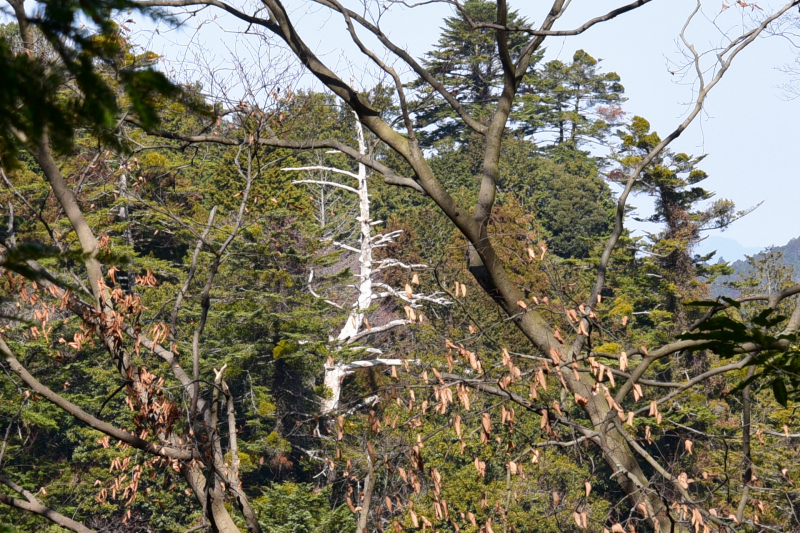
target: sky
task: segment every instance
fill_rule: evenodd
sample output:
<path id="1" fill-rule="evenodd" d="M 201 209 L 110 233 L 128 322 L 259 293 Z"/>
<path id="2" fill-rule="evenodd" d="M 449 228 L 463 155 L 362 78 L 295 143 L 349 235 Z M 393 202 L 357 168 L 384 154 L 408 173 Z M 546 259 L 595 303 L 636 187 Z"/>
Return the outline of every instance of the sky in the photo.
<path id="1" fill-rule="evenodd" d="M 789 100 L 781 87 L 792 79 L 779 69 L 793 62 L 798 52 L 787 39 L 776 36 L 758 40 L 735 59 L 730 70 L 709 96 L 702 116 L 672 145 L 672 149 L 694 154 L 708 154 L 701 167 L 711 176 L 702 184 L 720 197 L 732 199 L 741 209 L 763 203 L 759 208 L 735 223 L 725 232 L 713 231 L 701 246 L 702 251 L 716 250 L 728 260 L 738 259 L 745 253 L 751 254 L 768 245 L 781 245 L 800 235 L 800 226 L 791 222 L 800 198 L 800 181 L 796 161 L 798 122 L 800 118 L 800 100 Z M 669 72 L 669 62 L 679 62 L 683 58 L 675 41 L 687 15 L 696 6 L 693 1 L 671 0 L 651 4 L 596 28 L 579 37 L 561 39 L 562 50 L 550 42 L 548 52 L 567 59 L 574 49 L 583 48 L 603 60 L 603 67 L 620 74 L 628 99 L 624 109 L 648 119 L 654 129 L 664 136 L 684 118 L 693 96 L 690 84 L 697 78 L 692 76 L 681 79 Z M 698 51 L 718 44 L 720 36 L 706 20 L 698 19 L 697 31 L 692 32 Z M 733 28 L 741 12 L 730 7 L 717 21 L 719 28 Z M 719 15 L 722 2 L 705 2 L 708 17 Z M 633 198 L 632 205 L 643 204 L 645 199 Z"/>
<path id="2" fill-rule="evenodd" d="M 703 187 L 734 201 L 739 209 L 762 205 L 724 232 L 710 232 L 699 251 L 719 250 L 718 255 L 732 261 L 771 245 L 781 245 L 800 235 L 800 225 L 792 223 L 800 198 L 800 181 L 797 170 L 799 99 L 793 99 L 781 86 L 791 81 L 791 76 L 780 69 L 794 62 L 798 52 L 787 35 L 759 39 L 735 59 L 730 70 L 709 95 L 703 113 L 672 146 L 672 150 L 707 156 L 701 166 L 710 176 Z M 682 76 L 676 66 L 686 61 L 677 40 L 685 20 L 697 4 L 691 0 L 656 0 L 640 8 L 593 27 L 582 35 L 547 39 L 545 60 L 558 58 L 569 62 L 575 50 L 582 49 L 602 60 L 602 69 L 619 73 L 629 101 L 623 106 L 630 115 L 642 115 L 663 138 L 683 120 L 694 98 L 695 75 Z M 193 62 L 180 44 L 190 39 L 204 51 L 197 57 L 219 71 L 227 70 L 232 84 L 237 74 L 225 61 L 230 53 L 250 53 L 254 66 L 266 56 L 279 62 L 280 53 L 256 39 L 236 35 L 234 22 L 223 17 L 206 23 L 201 30 L 177 31 L 163 33 L 151 41 L 149 46 L 166 57 L 187 59 L 182 68 Z M 359 53 L 346 34 L 343 21 L 319 6 L 298 0 L 285 2 L 303 38 L 329 66 L 345 78 L 366 79 L 368 61 Z M 412 9 L 396 4 L 390 6 L 380 23 L 391 39 L 418 58 L 436 43 L 444 17 L 452 15 L 452 7 L 441 4 L 425 5 Z M 734 6 L 724 10 L 722 0 L 707 0 L 686 33 L 700 52 L 713 49 L 762 11 Z M 571 29 L 591 18 L 627 3 L 623 0 L 573 0 L 566 15 L 556 23 L 555 29 Z M 546 2 L 528 2 L 510 6 L 532 21 L 540 21 L 549 7 Z M 640 215 L 646 215 L 651 208 L 646 198 L 633 197 L 630 201 Z M 759 6 L 767 13 L 780 3 L 760 2 Z M 360 3 L 349 1 L 344 3 L 357 10 Z"/>

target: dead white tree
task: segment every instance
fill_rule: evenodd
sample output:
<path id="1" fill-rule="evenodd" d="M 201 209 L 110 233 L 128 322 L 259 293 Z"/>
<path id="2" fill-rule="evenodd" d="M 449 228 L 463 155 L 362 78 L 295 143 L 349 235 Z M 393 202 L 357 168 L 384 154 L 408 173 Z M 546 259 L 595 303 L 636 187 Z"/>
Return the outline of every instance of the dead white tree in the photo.
<path id="1" fill-rule="evenodd" d="M 374 250 L 393 244 L 403 230 L 373 234 L 373 227 L 383 222 L 373 220 L 370 211 L 367 168 L 363 163 L 359 163 L 357 173 L 334 167 L 319 165 L 285 168 L 285 171 L 318 172 L 342 175 L 356 180 L 355 187 L 327 179 L 316 179 L 308 178 L 292 181 L 295 183 L 337 188 L 356 195 L 359 207 L 357 218 L 359 229 L 359 246 L 355 247 L 343 242 L 334 241 L 333 245 L 340 249 L 358 254 L 358 265 L 355 300 L 352 304 L 347 320 L 333 340 L 340 346 L 350 345 L 370 335 L 384 332 L 424 320 L 424 315 L 416 311 L 424 302 L 446 306 L 451 304 L 440 291 L 427 295 L 413 291 L 412 285 L 419 285 L 418 274 L 414 274 L 402 291 L 374 279 L 376 274 L 389 268 L 403 268 L 410 271 L 428 269 L 426 264 L 408 264 L 394 258 L 374 259 Z M 330 396 L 321 400 L 321 413 L 327 415 L 339 408 L 343 379 L 359 368 L 403 365 L 404 360 L 379 358 L 371 360 L 361 360 L 348 363 L 336 362 L 330 357 L 325 366 L 324 384 L 330 390 Z M 368 309 L 378 301 L 390 297 L 395 297 L 403 301 L 406 318 L 395 319 L 379 325 L 371 325 L 367 317 Z M 355 114 L 359 154 L 367 155 L 367 146 L 361 121 Z M 312 287 L 314 273 L 312 269 L 309 278 L 309 289 L 317 296 Z M 381 351 L 375 348 L 364 348 L 368 352 L 380 355 Z M 340 308 L 344 307 L 326 299 L 330 304 Z"/>

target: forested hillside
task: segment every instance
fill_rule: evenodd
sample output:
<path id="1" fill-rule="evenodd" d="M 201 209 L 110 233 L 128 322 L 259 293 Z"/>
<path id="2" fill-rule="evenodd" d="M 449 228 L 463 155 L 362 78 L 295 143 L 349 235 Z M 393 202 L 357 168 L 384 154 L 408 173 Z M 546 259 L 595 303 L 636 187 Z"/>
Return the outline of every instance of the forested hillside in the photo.
<path id="1" fill-rule="evenodd" d="M 753 276 L 754 271 L 758 271 L 760 265 L 769 265 L 768 275 L 775 281 L 773 287 L 789 280 L 797 281 L 800 273 L 800 237 L 792 240 L 782 246 L 771 246 L 758 253 L 741 260 L 730 263 L 731 273 L 726 275 L 722 275 L 713 280 L 711 293 L 715 296 L 723 296 L 736 297 L 740 296 L 742 284 L 747 283 Z"/>
<path id="2" fill-rule="evenodd" d="M 795 0 L 731 32 L 710 73 L 699 66 L 704 57 L 685 41 L 691 68 L 705 73 L 690 111 L 672 132 L 659 132 L 626 108 L 625 81 L 585 49 L 564 61 L 544 59 L 544 46 L 570 2 L 557 1 L 535 24 L 501 1 L 473 0 L 455 4 L 436 45 L 422 58 L 412 58 L 382 32 L 372 16 L 328 0 L 319 1 L 381 74 L 369 83 L 341 79 L 298 35 L 291 12 L 277 0 L 243 8 L 212 0 L 44 2 L 38 17 L 27 17 L 21 1 L 9 0 L 16 21 L 0 27 L 0 286 L 0 532 L 242 532 L 317 533 L 429 531 L 460 533 L 800 531 L 800 423 L 796 415 L 800 378 L 798 284 L 768 256 L 739 276 L 736 297 L 712 300 L 712 284 L 731 269 L 695 252 L 703 230 L 726 227 L 745 213 L 704 187 L 703 156 L 670 149 L 740 52 L 800 2 Z M 156 68 L 159 58 L 130 40 L 130 11 L 147 16 L 180 18 L 199 9 L 223 9 L 264 45 L 260 69 L 243 60 L 209 82 L 181 83 Z M 652 199 L 657 232 L 636 238 L 624 227 L 631 194 Z M 640 0 L 587 22 L 576 34 L 648 3 Z M 300 71 L 318 80 L 318 87 L 293 85 Z M 380 54 L 359 39 L 362 32 L 381 45 Z M 402 79 L 383 51 L 405 64 Z"/>

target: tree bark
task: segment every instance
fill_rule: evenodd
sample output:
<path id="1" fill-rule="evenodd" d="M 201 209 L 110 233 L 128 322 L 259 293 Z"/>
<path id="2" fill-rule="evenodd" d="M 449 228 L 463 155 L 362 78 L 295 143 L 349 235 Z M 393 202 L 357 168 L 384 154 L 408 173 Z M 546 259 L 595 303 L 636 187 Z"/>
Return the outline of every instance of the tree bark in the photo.
<path id="1" fill-rule="evenodd" d="M 373 462 L 369 454 L 367 454 L 368 472 L 364 482 L 363 497 L 360 504 L 362 508 L 359 515 L 357 533 L 367 533 L 367 528 L 371 503 L 375 485 L 375 475 Z"/>
<path id="2" fill-rule="evenodd" d="M 207 480 L 198 467 L 191 468 L 187 466 L 182 466 L 181 470 L 184 476 L 198 500 L 203 503 L 204 510 L 214 533 L 241 533 L 226 508 L 224 494 L 220 486 L 207 487 Z"/>
<path id="3" fill-rule="evenodd" d="M 11 497 L 5 494 L 0 493 L 0 502 L 4 503 L 14 508 L 35 513 L 46 518 L 57 525 L 78 533 L 97 533 L 97 532 L 81 523 L 63 515 L 44 505 L 31 493 L 7 478 L 0 478 L 1 482 L 13 490 L 24 496 L 25 500 Z"/>
<path id="4" fill-rule="evenodd" d="M 97 257 L 99 250 L 98 243 L 88 223 L 84 217 L 74 193 L 67 184 L 53 157 L 48 142 L 48 137 L 43 135 L 32 153 L 43 172 L 55 195 L 77 235 L 84 257 L 84 261 L 93 295 L 99 308 L 102 304 L 105 296 L 100 287 L 100 281 L 103 277 L 101 264 Z"/>
<path id="5" fill-rule="evenodd" d="M 338 338 L 340 342 L 346 341 L 357 334 L 364 320 L 364 312 L 372 303 L 373 292 L 372 287 L 372 244 L 370 205 L 366 169 L 364 163 L 359 163 L 357 176 L 358 186 L 360 239 L 358 299 L 345 325 L 340 332 Z M 357 136 L 360 154 L 366 155 L 367 148 L 364 137 L 363 126 L 355 113 Z"/>
<path id="6" fill-rule="evenodd" d="M 0 502 L 17 509 L 31 512 L 44 517 L 56 524 L 77 533 L 96 533 L 96 531 L 57 512 L 45 506 L 37 501 L 30 501 L 14 498 L 0 493 Z"/>
<path id="7" fill-rule="evenodd" d="M 736 516 L 738 522 L 742 522 L 744 518 L 744 512 L 749 498 L 750 484 L 753 474 L 752 470 L 751 447 L 751 394 L 749 383 L 742 391 L 742 401 L 743 405 L 742 420 L 742 478 L 743 488 Z M 753 377 L 755 370 L 755 366 L 750 366 L 746 375 L 746 380 Z"/>

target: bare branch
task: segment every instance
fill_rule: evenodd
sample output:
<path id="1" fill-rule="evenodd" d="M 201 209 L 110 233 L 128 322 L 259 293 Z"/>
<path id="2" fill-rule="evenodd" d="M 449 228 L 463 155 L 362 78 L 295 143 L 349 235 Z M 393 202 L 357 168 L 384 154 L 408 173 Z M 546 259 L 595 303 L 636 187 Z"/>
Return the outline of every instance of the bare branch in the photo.
<path id="1" fill-rule="evenodd" d="M 732 60 L 776 20 L 789 10 L 800 4 L 800 0 L 793 0 L 763 20 L 757 27 L 741 36 L 718 56 L 719 69 L 711 81 L 706 85 L 701 81 L 694 107 L 684 121 L 645 156 L 635 168 L 628 178 L 624 189 L 618 200 L 614 229 L 607 243 L 600 260 L 595 286 L 589 304 L 594 306 L 605 284 L 607 267 L 613 250 L 622 233 L 626 203 L 635 183 L 645 168 L 666 148 L 683 133 L 699 114 L 709 93 L 719 82 L 731 66 Z M 685 30 L 700 8 L 700 1 L 697 6 L 686 22 L 681 35 L 684 42 L 688 43 L 685 37 Z M 699 69 L 699 58 L 695 53 L 695 63 Z"/>
<path id="2" fill-rule="evenodd" d="M 695 386 L 706 381 L 707 379 L 716 375 L 736 370 L 740 370 L 752 361 L 753 357 L 751 354 L 736 363 L 720 366 L 698 375 L 681 385 L 681 387 L 674 390 L 662 397 L 654 400 L 659 406 L 666 402 Z M 635 411 L 636 416 L 648 411 L 649 407 L 643 407 Z M 633 384 L 634 380 L 630 380 L 624 385 Z M 618 394 L 617 398 L 623 397 L 623 394 Z"/>
<path id="3" fill-rule="evenodd" d="M 192 281 L 197 267 L 197 261 L 204 242 L 207 238 L 212 227 L 217 208 L 215 205 L 210 212 L 206 228 L 200 239 L 198 239 L 187 277 L 181 289 L 178 294 L 171 316 L 171 324 L 170 333 L 171 339 L 174 343 L 174 334 L 176 330 L 178 314 L 181 304 Z"/>
<path id="4" fill-rule="evenodd" d="M 597 24 L 611 20 L 618 16 L 638 8 L 652 1 L 653 0 L 636 0 L 636 1 L 589 20 L 580 26 L 571 30 L 538 30 L 527 27 L 517 26 L 509 26 L 498 21 L 498 23 L 478 22 L 470 21 L 470 25 L 475 29 L 483 28 L 490 29 L 526 33 L 533 36 L 547 37 L 548 36 L 575 36 L 583 33 Z M 455 3 L 463 14 L 464 12 L 461 4 Z"/>
<path id="5" fill-rule="evenodd" d="M 326 0 L 314 0 L 321 4 L 340 12 L 356 21 L 378 38 L 381 43 L 389 50 L 400 58 L 413 69 L 415 73 L 425 80 L 454 110 L 469 128 L 484 136 L 488 130 L 487 126 L 475 120 L 445 86 L 440 82 L 426 69 L 402 48 L 390 41 L 380 28 L 355 12 L 344 8 L 340 5 Z"/>
<path id="6" fill-rule="evenodd" d="M 358 190 L 352 187 L 339 183 L 321 180 L 315 180 L 306 179 L 302 180 L 295 180 L 291 182 L 294 184 L 314 184 L 339 188 L 347 191 L 353 193 L 358 194 Z M 286 170 L 293 170 L 291 169 L 283 169 Z M 358 250 L 352 249 L 356 252 Z"/>
<path id="7" fill-rule="evenodd" d="M 355 173 L 334 167 L 331 167 L 319 165 L 311 165 L 313 166 L 291 167 L 285 167 L 280 170 L 285 171 L 323 171 L 332 172 L 345 175 L 358 180 L 358 175 Z M 338 185 L 334 183 L 329 182 L 325 182 L 325 184 Z M 357 192 L 354 188 L 352 192 Z"/>
<path id="8" fill-rule="evenodd" d="M 25 500 L 14 498 L 0 492 L 0 502 L 17 509 L 27 511 L 44 517 L 57 525 L 78 533 L 97 533 L 96 530 L 89 528 L 83 524 L 63 515 L 44 505 L 31 493 L 7 478 L 0 477 L 0 481 L 8 487 L 24 496 Z"/>
<path id="9" fill-rule="evenodd" d="M 199 453 L 189 450 L 180 450 L 151 443 L 137 436 L 115 427 L 92 416 L 39 382 L 20 364 L 4 341 L 0 338 L 0 351 L 11 368 L 33 392 L 42 396 L 78 420 L 95 429 L 140 450 L 145 451 L 151 454 L 168 458 L 181 460 L 202 459 Z"/>
<path id="10" fill-rule="evenodd" d="M 387 184 L 402 186 L 414 189 L 418 192 L 425 193 L 423 189 L 415 180 L 397 175 L 392 169 L 366 155 L 362 155 L 356 150 L 342 142 L 330 140 L 289 141 L 277 138 L 260 138 L 256 141 L 259 145 L 300 150 L 307 150 L 325 148 L 338 150 L 360 163 L 361 163 L 381 174 Z M 147 134 L 159 137 L 193 143 L 210 143 L 231 146 L 245 145 L 249 141 L 241 139 L 233 139 L 224 136 L 204 134 L 198 135 L 187 135 L 159 130 L 149 130 Z M 130 116 L 127 121 L 140 126 L 142 124 Z"/>
<path id="11" fill-rule="evenodd" d="M 370 335 L 376 334 L 388 331 L 397 327 L 408 325 L 412 323 L 410 320 L 401 319 L 399 320 L 394 320 L 379 326 L 374 326 L 367 330 L 363 330 L 355 335 L 352 336 L 347 339 L 346 344 L 351 344 Z"/>

